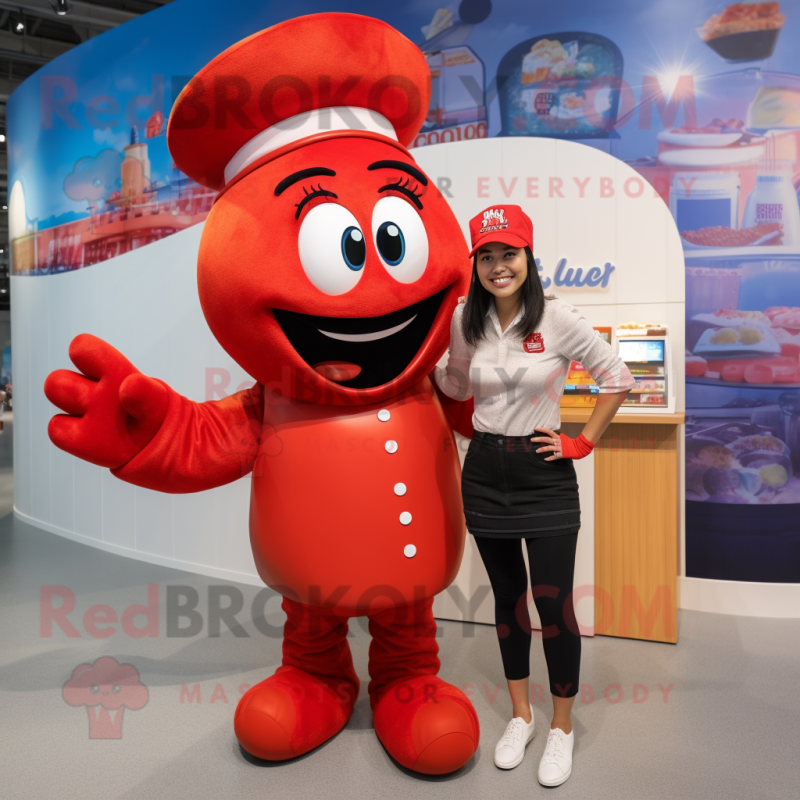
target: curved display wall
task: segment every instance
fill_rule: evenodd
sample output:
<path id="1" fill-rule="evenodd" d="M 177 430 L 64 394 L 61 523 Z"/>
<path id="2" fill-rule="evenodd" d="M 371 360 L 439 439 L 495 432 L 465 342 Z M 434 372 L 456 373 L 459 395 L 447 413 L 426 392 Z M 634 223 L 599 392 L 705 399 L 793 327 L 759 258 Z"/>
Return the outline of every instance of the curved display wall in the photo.
<path id="1" fill-rule="evenodd" d="M 685 541 L 681 563 L 682 606 L 772 616 L 799 613 L 800 476 L 800 440 L 796 430 L 800 413 L 800 227 L 798 143 L 800 128 L 800 57 L 791 45 L 800 31 L 798 15 L 786 4 L 766 9 L 756 22 L 771 35 L 759 35 L 745 14 L 731 34 L 725 3 L 657 2 L 635 6 L 620 0 L 604 4 L 602 20 L 589 2 L 533 9 L 519 0 L 465 0 L 443 10 L 433 0 L 380 11 L 426 53 L 435 89 L 426 124 L 415 143 L 421 164 L 476 141 L 538 145 L 555 139 L 608 155 L 645 184 L 642 196 L 670 210 L 685 258 L 685 330 L 670 329 L 686 354 Z M 145 372 L 166 378 L 194 400 L 235 388 L 248 379 L 221 351 L 199 320 L 193 273 L 197 240 L 214 195 L 175 170 L 163 136 L 172 101 L 191 75 L 223 49 L 244 36 L 297 13 L 298 9 L 246 0 L 230 0 L 222 15 L 215 0 L 180 0 L 84 43 L 47 65 L 15 91 L 8 102 L 9 224 L 11 240 L 18 511 L 39 524 L 231 576 L 250 573 L 248 545 L 222 533 L 244 527 L 247 487 L 238 485 L 194 498 L 151 497 L 52 449 L 45 434 L 51 410 L 40 391 L 46 372 L 64 363 L 69 337 L 86 329 L 119 345 Z M 458 195 L 457 168 L 440 185 L 462 220 L 488 202 L 541 200 L 532 211 L 538 231 L 566 192 L 498 155 L 486 156 L 491 171 L 480 176 L 467 164 L 473 195 Z M 596 213 L 610 197 L 609 170 L 583 185 L 567 175 L 565 184 Z M 555 238 L 541 257 L 544 273 L 555 280 L 561 241 Z M 375 14 L 369 3 L 343 2 L 338 10 Z M 640 264 L 658 264 L 664 256 L 651 242 Z M 640 184 L 624 182 L 614 189 L 625 202 Z M 621 280 L 623 266 L 617 265 L 606 288 Z M 647 272 L 640 270 L 629 277 L 631 287 Z M 312 3 L 303 12 L 327 10 Z"/>
<path id="2" fill-rule="evenodd" d="M 195 264 L 202 223 L 90 269 L 15 280 L 15 343 L 25 367 L 17 372 L 16 461 L 18 513 L 37 525 L 113 551 L 221 577 L 259 583 L 250 549 L 248 529 L 249 477 L 217 490 L 190 495 L 165 495 L 125 484 L 105 470 L 70 457 L 53 446 L 47 436 L 47 422 L 55 410 L 40 391 L 46 375 L 54 369 L 71 367 L 67 353 L 70 340 L 80 332 L 91 332 L 119 348 L 143 373 L 163 379 L 179 392 L 196 401 L 222 397 L 253 382 L 222 350 L 208 329 L 197 298 Z M 535 222 L 535 251 L 545 289 L 578 306 L 593 325 L 614 329 L 630 320 L 656 321 L 668 326 L 673 364 L 669 408 L 652 408 L 652 414 L 683 411 L 683 258 L 677 231 L 665 203 L 629 165 L 587 145 L 548 139 L 499 138 L 432 146 L 415 152 L 420 164 L 446 195 L 466 234 L 469 217 L 493 203 L 519 203 Z M 585 504 L 578 568 L 578 586 L 594 583 L 593 509 L 594 457 L 578 462 Z M 471 597 L 477 585 L 489 585 L 471 544 L 457 584 Z M 581 605 L 582 625 L 594 617 L 591 597 Z M 473 618 L 489 621 L 490 602 L 473 609 Z M 444 598 L 439 602 L 441 615 L 458 616 Z"/>

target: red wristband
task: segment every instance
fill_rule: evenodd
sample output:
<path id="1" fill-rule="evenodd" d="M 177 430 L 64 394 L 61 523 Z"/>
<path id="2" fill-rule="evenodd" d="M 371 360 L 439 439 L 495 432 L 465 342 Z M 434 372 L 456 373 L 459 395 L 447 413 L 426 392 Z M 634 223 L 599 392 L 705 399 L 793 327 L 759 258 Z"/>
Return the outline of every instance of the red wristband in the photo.
<path id="1" fill-rule="evenodd" d="M 573 439 L 561 433 L 560 437 L 562 445 L 562 456 L 566 458 L 579 459 L 588 455 L 593 451 L 594 444 L 581 433 L 577 438 Z"/>

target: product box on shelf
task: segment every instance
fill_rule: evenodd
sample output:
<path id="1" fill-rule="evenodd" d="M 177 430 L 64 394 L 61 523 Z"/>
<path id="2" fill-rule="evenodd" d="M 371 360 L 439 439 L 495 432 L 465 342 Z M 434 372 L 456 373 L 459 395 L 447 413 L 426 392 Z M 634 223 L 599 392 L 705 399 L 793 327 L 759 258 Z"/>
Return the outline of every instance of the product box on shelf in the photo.
<path id="1" fill-rule="evenodd" d="M 617 351 L 620 357 L 625 363 L 636 381 L 636 388 L 630 391 L 623 402 L 620 413 L 629 410 L 653 412 L 674 411 L 675 405 L 674 397 L 671 392 L 674 385 L 672 377 L 672 356 L 670 351 L 667 326 L 660 323 L 629 322 L 618 326 L 616 334 L 617 338 Z"/>
<path id="2" fill-rule="evenodd" d="M 599 392 L 599 388 L 589 373 L 580 362 L 572 361 L 568 373 L 560 403 L 561 407 L 570 408 L 593 407 L 596 403 L 596 397 Z M 600 337 L 610 345 L 612 328 L 603 326 L 599 327 L 594 326 Z"/>

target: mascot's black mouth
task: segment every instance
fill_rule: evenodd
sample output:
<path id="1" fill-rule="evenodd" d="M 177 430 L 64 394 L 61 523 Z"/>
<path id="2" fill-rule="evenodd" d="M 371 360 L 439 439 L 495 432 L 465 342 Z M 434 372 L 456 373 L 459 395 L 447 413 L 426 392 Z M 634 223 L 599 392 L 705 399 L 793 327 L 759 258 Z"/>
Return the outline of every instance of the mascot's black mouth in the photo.
<path id="1" fill-rule="evenodd" d="M 325 362 L 344 362 L 360 366 L 360 373 L 347 380 L 335 380 L 338 384 L 351 388 L 369 388 L 385 384 L 395 379 L 403 372 L 422 346 L 434 321 L 446 290 L 446 289 L 410 306 L 382 316 L 353 318 L 315 316 L 274 308 L 273 313 L 285 335 L 300 357 L 312 367 Z"/>

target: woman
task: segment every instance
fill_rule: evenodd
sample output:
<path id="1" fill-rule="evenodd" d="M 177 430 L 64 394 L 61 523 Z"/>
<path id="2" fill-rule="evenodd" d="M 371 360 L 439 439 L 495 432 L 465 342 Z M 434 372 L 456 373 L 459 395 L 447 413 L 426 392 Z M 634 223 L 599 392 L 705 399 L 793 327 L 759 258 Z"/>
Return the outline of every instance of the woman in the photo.
<path id="1" fill-rule="evenodd" d="M 533 226 L 519 206 L 507 205 L 489 208 L 471 220 L 473 275 L 468 299 L 457 306 L 452 318 L 450 355 L 446 369 L 437 368 L 435 378 L 443 393 L 459 401 L 474 396 L 474 435 L 467 452 L 462 477 L 462 494 L 468 529 L 475 539 L 494 592 L 496 627 L 514 714 L 495 750 L 495 765 L 508 770 L 520 764 L 535 729 L 528 684 L 531 631 L 527 608 L 527 580 L 521 543 L 527 548 L 533 597 L 542 623 L 542 637 L 553 703 L 553 718 L 537 777 L 544 786 L 561 785 L 571 775 L 573 742 L 571 711 L 578 688 L 581 645 L 571 596 L 580 513 L 578 487 L 572 459 L 588 456 L 635 382 L 626 366 L 573 305 L 545 295 L 532 254 Z M 560 433 L 560 398 L 571 361 L 580 361 L 599 385 L 598 400 L 582 434 L 573 440 Z"/>

